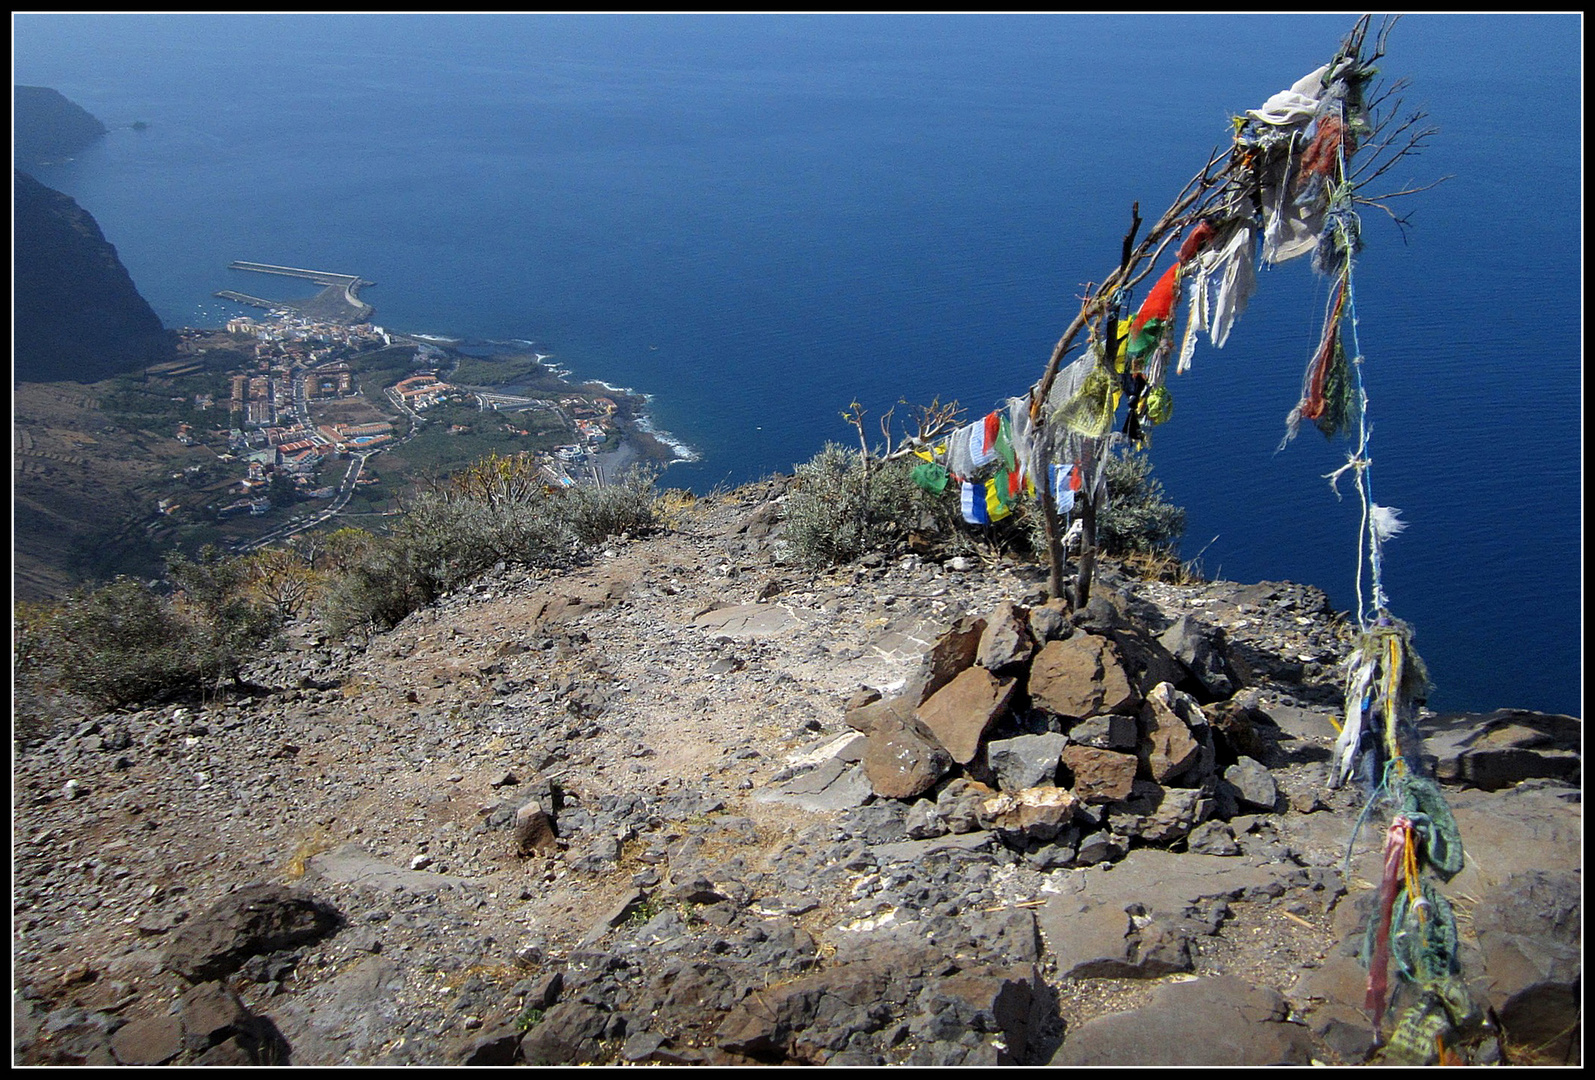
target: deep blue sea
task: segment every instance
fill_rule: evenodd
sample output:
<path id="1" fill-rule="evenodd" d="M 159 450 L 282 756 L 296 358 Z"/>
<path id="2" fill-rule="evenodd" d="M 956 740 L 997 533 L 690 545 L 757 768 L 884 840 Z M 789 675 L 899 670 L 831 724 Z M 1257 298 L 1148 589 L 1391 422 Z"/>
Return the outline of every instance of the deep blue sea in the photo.
<path id="1" fill-rule="evenodd" d="M 652 393 L 657 423 L 702 456 L 670 468 L 664 482 L 704 490 L 785 470 L 850 432 L 838 415 L 855 398 L 875 417 L 899 400 L 957 399 L 977 415 L 1035 381 L 1084 288 L 1115 266 L 1133 199 L 1154 216 L 1228 136 L 1227 121 L 1328 60 L 1352 20 L 1342 16 L 634 16 L 34 16 L 14 16 L 14 81 L 57 88 L 113 128 L 95 148 L 38 176 L 93 212 L 141 290 L 168 325 L 217 325 L 239 310 L 211 297 L 220 288 L 288 297 L 292 285 L 226 269 L 238 258 L 362 274 L 382 325 L 408 332 L 532 342 L 577 374 Z M 1368 207 L 1355 289 L 1371 416 L 1374 498 L 1401 510 L 1410 527 L 1386 547 L 1385 578 L 1393 612 L 1414 624 L 1443 709 L 1582 711 L 1581 32 L 1577 16 L 1408 16 L 1392 31 L 1382 68 L 1439 129 L 1423 153 L 1394 167 L 1367 194 L 1450 180 L 1392 205 L 1409 228 Z M 1268 272 L 1224 351 L 1200 348 L 1191 372 L 1174 380 L 1175 414 L 1152 441 L 1157 476 L 1190 517 L 1185 549 L 1214 577 L 1308 581 L 1353 607 L 1358 508 L 1324 481 L 1349 449 L 1310 430 L 1275 453 L 1321 321 L 1326 289 L 1301 260 Z"/>

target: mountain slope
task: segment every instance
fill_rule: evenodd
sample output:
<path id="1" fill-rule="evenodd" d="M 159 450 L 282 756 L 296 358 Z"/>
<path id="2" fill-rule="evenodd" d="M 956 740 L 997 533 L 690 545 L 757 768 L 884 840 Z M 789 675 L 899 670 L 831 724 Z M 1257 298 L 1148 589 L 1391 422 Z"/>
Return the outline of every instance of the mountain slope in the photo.
<path id="1" fill-rule="evenodd" d="M 250 671 L 254 696 L 85 717 L 17 757 L 17 1055 L 23 1063 L 168 1060 L 313 1064 L 593 1063 L 1074 1064 L 1356 1062 L 1374 1048 L 1365 1016 L 1359 904 L 1380 877 L 1382 836 L 1365 829 L 1346 881 L 1340 874 L 1363 796 L 1325 787 L 1345 635 L 1318 591 L 1288 584 L 1176 586 L 1131 582 L 1105 568 L 1087 611 L 1034 623 L 1052 643 L 1114 635 L 1130 645 L 1188 615 L 1224 628 L 1248 686 L 1204 717 L 1202 739 L 1256 740 L 1245 762 L 1192 755 L 1211 775 L 1200 789 L 1137 779 L 1127 800 L 1085 795 L 1064 831 L 1016 818 L 981 824 L 1020 793 L 953 776 L 918 802 L 871 793 L 895 727 L 858 690 L 897 695 L 923 675 L 921 656 L 952 622 L 1038 600 L 1039 567 L 874 557 L 818 575 L 782 561 L 781 481 L 675 507 L 670 528 L 644 540 L 612 540 L 569 571 L 497 570 L 357 647 L 317 640 L 310 626 Z M 1578 1015 L 1563 960 L 1529 972 L 1514 949 L 1523 942 L 1575 964 L 1581 812 L 1576 787 L 1542 778 L 1499 790 L 1448 790 L 1470 863 L 1446 888 L 1481 914 L 1461 925 L 1490 955 L 1468 953 L 1467 970 L 1492 1006 L 1523 989 L 1546 1025 Z M 1114 720 L 1069 720 L 1067 769 L 1077 794 L 1104 779 L 1087 771 Z M 1001 755 L 1064 738 L 1021 734 L 1017 715 L 995 727 L 969 769 L 1005 773 Z M 336 933 L 319 922 L 292 949 L 243 931 L 312 910 L 342 913 Z M 1493 944 L 1491 911 L 1511 902 L 1527 921 L 1565 901 L 1573 913 Z M 1175 839 L 1159 809 L 1200 804 L 1207 820 Z M 1117 718 L 1153 768 L 1151 714 Z M 1501 718 L 1451 718 L 1468 747 Z M 1577 731 L 1577 720 L 1513 715 L 1527 739 L 1535 722 Z M 202 1021 L 215 1044 L 183 1040 Z"/>

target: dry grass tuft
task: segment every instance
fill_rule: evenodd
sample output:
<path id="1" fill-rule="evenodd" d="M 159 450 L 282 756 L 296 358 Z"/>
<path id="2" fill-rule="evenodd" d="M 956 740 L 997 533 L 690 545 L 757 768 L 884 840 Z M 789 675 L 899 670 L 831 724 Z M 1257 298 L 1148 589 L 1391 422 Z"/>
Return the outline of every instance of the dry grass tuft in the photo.
<path id="1" fill-rule="evenodd" d="M 300 842 L 285 866 L 285 876 L 290 880 L 297 880 L 305 874 L 309 859 L 332 848 L 335 840 L 326 830 L 319 828 Z"/>

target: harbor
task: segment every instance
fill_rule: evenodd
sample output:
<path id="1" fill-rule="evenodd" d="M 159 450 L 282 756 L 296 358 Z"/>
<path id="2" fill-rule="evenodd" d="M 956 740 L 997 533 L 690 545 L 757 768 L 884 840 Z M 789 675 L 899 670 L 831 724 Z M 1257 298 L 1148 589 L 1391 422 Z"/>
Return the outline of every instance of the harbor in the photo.
<path id="1" fill-rule="evenodd" d="M 317 319 L 348 324 L 355 324 L 369 321 L 375 311 L 374 307 L 363 302 L 358 295 L 360 289 L 376 284 L 357 275 L 352 275 L 249 261 L 237 260 L 229 264 L 229 269 L 306 279 L 325 287 L 312 297 L 296 300 L 272 300 L 233 290 L 219 290 L 213 295 L 238 303 L 270 310 L 287 310 Z"/>

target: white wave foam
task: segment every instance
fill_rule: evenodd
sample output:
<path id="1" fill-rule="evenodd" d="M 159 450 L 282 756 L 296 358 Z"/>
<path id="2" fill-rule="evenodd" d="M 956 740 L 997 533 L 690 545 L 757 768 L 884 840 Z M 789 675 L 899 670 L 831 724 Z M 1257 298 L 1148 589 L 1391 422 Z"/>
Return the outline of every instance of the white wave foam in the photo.
<path id="1" fill-rule="evenodd" d="M 673 455 L 673 461 L 694 462 L 701 460 L 701 454 L 689 445 L 675 438 L 670 432 L 655 427 L 650 418 L 645 415 L 636 420 L 637 428 L 670 448 Z"/>

